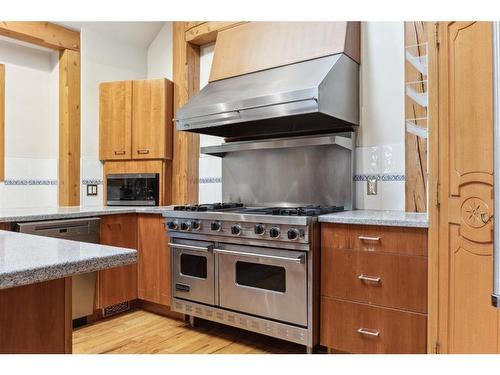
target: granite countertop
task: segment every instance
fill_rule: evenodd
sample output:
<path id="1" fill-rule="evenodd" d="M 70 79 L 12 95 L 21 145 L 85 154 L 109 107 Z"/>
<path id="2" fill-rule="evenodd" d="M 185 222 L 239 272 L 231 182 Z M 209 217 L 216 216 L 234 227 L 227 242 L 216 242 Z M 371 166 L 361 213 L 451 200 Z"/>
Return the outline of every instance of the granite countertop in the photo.
<path id="1" fill-rule="evenodd" d="M 319 216 L 318 221 L 328 223 L 360 224 L 369 225 L 400 226 L 398 227 L 414 227 L 427 228 L 429 225 L 427 213 L 413 213 L 401 211 L 371 210 L 353 210 L 323 215 Z"/>
<path id="2" fill-rule="evenodd" d="M 136 207 L 97 206 L 81 207 L 51 207 L 29 208 L 18 208 L 0 209 L 0 222 L 20 222 L 63 219 L 77 218 L 115 214 L 140 213 L 161 214 L 166 211 L 173 209 L 173 206 Z"/>
<path id="3" fill-rule="evenodd" d="M 137 250 L 129 249 L 39 236 L 7 231 L 0 231 L 0 289 L 3 289 L 66 277 L 79 274 L 130 264 L 137 262 Z"/>

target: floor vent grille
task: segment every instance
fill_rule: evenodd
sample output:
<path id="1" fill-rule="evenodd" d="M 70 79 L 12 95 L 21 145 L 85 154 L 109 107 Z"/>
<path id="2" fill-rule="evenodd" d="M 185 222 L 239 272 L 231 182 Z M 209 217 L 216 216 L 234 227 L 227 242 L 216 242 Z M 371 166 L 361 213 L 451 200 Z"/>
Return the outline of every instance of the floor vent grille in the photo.
<path id="1" fill-rule="evenodd" d="M 118 314 L 119 313 L 130 310 L 130 304 L 128 301 L 122 303 L 110 306 L 103 309 L 103 317 L 107 317 Z"/>

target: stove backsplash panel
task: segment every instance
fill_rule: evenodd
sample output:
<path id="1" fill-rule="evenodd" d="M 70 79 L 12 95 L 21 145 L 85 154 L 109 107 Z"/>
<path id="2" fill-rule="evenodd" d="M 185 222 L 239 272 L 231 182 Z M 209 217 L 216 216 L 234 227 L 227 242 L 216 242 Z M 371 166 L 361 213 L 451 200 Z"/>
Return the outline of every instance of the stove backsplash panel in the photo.
<path id="1" fill-rule="evenodd" d="M 291 148 L 244 151 L 228 153 L 222 160 L 222 200 L 230 202 L 240 202 L 250 205 L 254 204 L 270 206 L 331 205 L 343 206 L 347 209 L 353 209 L 353 152 L 337 145 L 323 145 Z"/>

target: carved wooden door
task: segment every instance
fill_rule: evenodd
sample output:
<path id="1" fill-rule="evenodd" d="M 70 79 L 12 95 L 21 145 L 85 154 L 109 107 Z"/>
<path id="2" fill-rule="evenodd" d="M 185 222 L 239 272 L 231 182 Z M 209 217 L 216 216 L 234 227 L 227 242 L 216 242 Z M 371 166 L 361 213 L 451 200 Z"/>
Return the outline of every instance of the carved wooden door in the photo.
<path id="1" fill-rule="evenodd" d="M 451 353 L 496 353 L 498 349 L 498 311 L 490 305 L 493 279 L 493 227 L 492 223 L 493 203 L 493 149 L 492 68 L 492 25 L 488 22 L 440 22 L 439 27 L 438 76 L 439 84 L 439 185 L 440 203 L 439 236 L 439 316 L 438 321 L 440 352 Z"/>

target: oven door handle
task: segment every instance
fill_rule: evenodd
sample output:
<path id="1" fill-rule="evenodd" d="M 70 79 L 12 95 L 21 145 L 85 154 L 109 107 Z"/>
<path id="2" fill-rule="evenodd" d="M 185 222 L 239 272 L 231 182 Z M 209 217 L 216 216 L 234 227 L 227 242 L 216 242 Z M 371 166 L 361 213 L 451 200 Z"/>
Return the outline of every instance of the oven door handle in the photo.
<path id="1" fill-rule="evenodd" d="M 289 257 L 273 255 L 260 254 L 250 253 L 235 251 L 219 249 L 214 249 L 213 252 L 216 253 L 232 255 L 256 258 L 254 257 L 269 259 L 285 261 L 291 262 L 299 264 L 305 264 L 305 255 L 301 255 L 298 257 Z"/>
<path id="2" fill-rule="evenodd" d="M 190 245 L 180 244 L 174 243 L 170 243 L 170 242 L 167 244 L 171 247 L 187 250 L 199 251 L 202 252 L 209 252 L 211 248 L 209 247 L 205 247 Z"/>

